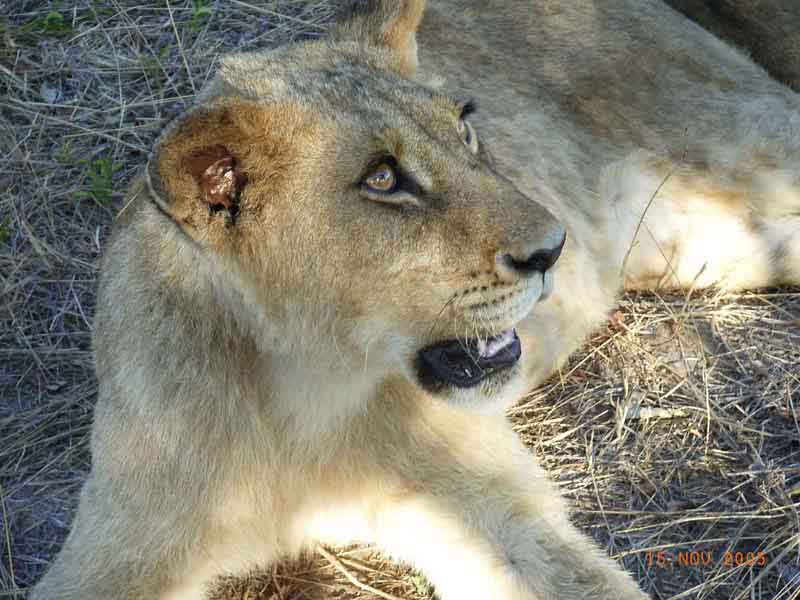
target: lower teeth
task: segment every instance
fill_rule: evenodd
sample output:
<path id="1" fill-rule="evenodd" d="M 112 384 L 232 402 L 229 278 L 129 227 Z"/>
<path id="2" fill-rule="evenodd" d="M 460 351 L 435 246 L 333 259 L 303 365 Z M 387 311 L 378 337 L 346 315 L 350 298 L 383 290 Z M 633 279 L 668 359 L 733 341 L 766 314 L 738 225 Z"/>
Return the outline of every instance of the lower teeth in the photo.
<path id="1" fill-rule="evenodd" d="M 486 341 L 478 341 L 478 348 L 479 356 L 483 358 L 489 358 L 494 356 L 511 343 L 513 336 L 513 332 L 504 332 L 493 339 Z"/>

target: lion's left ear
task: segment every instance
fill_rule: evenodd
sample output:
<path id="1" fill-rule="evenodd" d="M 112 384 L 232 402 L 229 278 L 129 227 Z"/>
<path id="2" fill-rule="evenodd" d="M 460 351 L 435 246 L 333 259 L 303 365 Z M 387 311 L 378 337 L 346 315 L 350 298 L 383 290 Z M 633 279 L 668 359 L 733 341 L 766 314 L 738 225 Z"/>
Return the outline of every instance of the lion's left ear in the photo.
<path id="1" fill-rule="evenodd" d="M 415 72 L 418 64 L 416 33 L 424 12 L 426 0 L 356 0 L 355 4 L 346 11 L 332 32 L 334 39 L 353 40 L 368 46 L 373 46 L 389 50 L 397 60 L 392 66 L 402 77 L 411 77 Z"/>

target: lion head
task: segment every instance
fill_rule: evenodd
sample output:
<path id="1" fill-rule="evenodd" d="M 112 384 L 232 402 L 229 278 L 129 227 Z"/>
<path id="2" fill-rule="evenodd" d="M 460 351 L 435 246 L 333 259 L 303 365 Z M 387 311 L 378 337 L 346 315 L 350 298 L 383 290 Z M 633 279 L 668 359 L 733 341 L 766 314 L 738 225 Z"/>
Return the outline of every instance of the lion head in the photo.
<path id="1" fill-rule="evenodd" d="M 163 131 L 147 167 L 148 195 L 203 258 L 217 265 L 220 302 L 237 302 L 232 313 L 258 341 L 259 348 L 318 374 L 347 369 L 356 377 L 402 376 L 440 399 L 475 406 L 518 392 L 520 345 L 514 326 L 553 288 L 551 267 L 559 256 L 566 234 L 552 214 L 494 170 L 470 117 L 475 103 L 424 86 L 412 80 L 417 66 L 415 33 L 424 7 L 420 0 L 361 3 L 334 28 L 330 36 L 265 53 L 242 54 L 226 58 L 195 106 Z"/>

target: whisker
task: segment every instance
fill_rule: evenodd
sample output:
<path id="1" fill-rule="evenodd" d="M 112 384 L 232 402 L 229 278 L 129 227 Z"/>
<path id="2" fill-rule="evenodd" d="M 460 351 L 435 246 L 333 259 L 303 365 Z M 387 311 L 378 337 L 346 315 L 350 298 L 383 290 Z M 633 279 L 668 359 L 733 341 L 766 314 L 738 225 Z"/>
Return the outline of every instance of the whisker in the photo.
<path id="1" fill-rule="evenodd" d="M 450 304 L 453 300 L 457 298 L 457 294 L 455 292 L 447 301 L 437 315 L 432 324 L 428 334 L 428 338 L 430 338 L 432 334 L 439 319 Z"/>

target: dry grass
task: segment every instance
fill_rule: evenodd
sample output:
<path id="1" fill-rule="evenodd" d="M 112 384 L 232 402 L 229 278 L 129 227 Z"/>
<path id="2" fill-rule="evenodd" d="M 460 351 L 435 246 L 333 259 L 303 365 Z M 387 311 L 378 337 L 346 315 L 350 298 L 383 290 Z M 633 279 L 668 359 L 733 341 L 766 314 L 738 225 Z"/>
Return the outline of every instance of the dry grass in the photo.
<path id="1" fill-rule="evenodd" d="M 331 14 L 330 1 L 192 2 L 60 2 L 9 0 L 0 7 L 0 302 L 0 598 L 19 596 L 39 576 L 65 536 L 80 484 L 90 464 L 86 445 L 95 390 L 89 346 L 97 257 L 128 180 L 144 161 L 148 147 L 163 122 L 184 108 L 212 71 L 217 57 L 224 52 L 274 45 L 322 32 Z M 800 583 L 800 293 L 775 291 L 734 296 L 626 297 L 616 320 L 589 343 L 568 367 L 511 412 L 515 427 L 574 502 L 576 522 L 618 557 L 656 598 L 790 600 Z M 424 579 L 364 548 L 323 552 L 246 578 L 219 582 L 217 598 L 258 599 L 432 597 Z M 677 560 L 678 552 L 701 551 L 714 555 L 709 565 L 650 564 L 660 551 Z M 766 565 L 726 566 L 724 552 L 764 552 Z"/>

